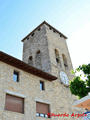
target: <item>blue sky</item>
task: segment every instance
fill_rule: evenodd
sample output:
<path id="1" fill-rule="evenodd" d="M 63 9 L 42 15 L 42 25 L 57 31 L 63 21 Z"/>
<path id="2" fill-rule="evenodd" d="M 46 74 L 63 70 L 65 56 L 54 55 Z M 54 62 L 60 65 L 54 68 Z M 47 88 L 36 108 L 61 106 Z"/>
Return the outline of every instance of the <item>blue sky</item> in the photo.
<path id="1" fill-rule="evenodd" d="M 74 68 L 81 64 L 86 64 L 90 62 L 90 0 L 12 0 L 0 0 L 0 46 L 0 51 L 3 51 L 7 53 L 20 59 L 22 59 L 22 46 L 21 39 L 25 36 L 30 32 L 38 25 L 43 21 L 45 20 L 46 21 L 56 28 L 68 37 L 67 42 L 70 53 L 70 54 Z"/>

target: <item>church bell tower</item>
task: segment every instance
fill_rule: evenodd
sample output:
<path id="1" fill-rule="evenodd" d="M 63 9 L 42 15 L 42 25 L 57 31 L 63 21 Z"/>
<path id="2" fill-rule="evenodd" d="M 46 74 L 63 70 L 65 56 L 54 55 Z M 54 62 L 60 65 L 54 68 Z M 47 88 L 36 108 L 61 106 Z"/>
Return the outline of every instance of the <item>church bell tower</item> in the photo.
<path id="1" fill-rule="evenodd" d="M 56 29 L 46 22 L 45 21 L 42 23 L 37 27 L 22 40 L 23 44 L 23 61 L 31 66 L 33 66 L 46 72 L 56 76 L 59 77 L 60 77 L 61 81 L 62 82 L 67 85 L 68 83 L 68 79 L 71 79 L 72 75 L 71 77 L 70 70 L 72 70 L 73 69 L 67 45 L 66 40 L 68 38 Z"/>

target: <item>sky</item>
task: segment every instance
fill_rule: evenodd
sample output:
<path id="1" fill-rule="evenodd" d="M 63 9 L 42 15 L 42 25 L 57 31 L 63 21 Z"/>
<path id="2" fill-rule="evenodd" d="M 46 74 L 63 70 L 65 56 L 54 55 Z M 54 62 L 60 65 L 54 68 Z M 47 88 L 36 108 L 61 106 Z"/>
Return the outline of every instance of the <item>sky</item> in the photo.
<path id="1" fill-rule="evenodd" d="M 21 41 L 25 36 L 29 33 L 42 22 L 45 20 L 46 21 L 57 29 L 61 32 L 66 36 L 68 37 L 67 42 L 68 47 L 72 62 L 74 68 L 75 68 L 82 64 L 86 64 L 90 63 L 90 0 L 0 0 L 0 51 L 2 51 L 13 56 L 19 58 L 17 59 L 22 59 L 22 49 L 23 45 Z"/>

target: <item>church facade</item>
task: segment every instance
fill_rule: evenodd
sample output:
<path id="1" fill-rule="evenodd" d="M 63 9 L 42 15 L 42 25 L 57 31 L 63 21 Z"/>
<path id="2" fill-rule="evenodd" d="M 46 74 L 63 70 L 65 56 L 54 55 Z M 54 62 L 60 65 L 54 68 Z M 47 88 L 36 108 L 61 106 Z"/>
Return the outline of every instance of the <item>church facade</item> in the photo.
<path id="1" fill-rule="evenodd" d="M 66 41 L 67 37 L 46 22 L 45 21 L 42 23 L 30 33 L 22 40 L 23 44 L 23 54 L 22 61 L 7 54 L 2 52 L 0 52 L 0 101 L 0 120 L 61 120 L 68 119 L 66 120 L 76 119 L 72 117 L 54 116 L 50 116 L 46 115 L 49 113 L 58 114 L 65 114 L 63 113 L 69 114 L 76 113 L 80 112 L 80 109 L 77 109 L 73 107 L 73 103 L 76 99 L 76 97 L 71 94 L 69 88 L 69 82 L 73 77 L 70 72 L 73 68 Z"/>

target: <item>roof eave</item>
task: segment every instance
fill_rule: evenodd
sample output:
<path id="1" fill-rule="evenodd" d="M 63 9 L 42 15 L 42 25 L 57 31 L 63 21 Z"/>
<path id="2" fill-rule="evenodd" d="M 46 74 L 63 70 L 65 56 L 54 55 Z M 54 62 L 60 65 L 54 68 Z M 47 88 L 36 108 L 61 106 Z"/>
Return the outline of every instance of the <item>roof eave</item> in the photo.
<path id="1" fill-rule="evenodd" d="M 40 27 L 44 24 L 48 25 L 49 26 L 53 29 L 60 34 L 66 39 L 69 39 L 67 37 L 55 28 L 49 24 L 45 21 L 43 21 L 40 25 L 35 28 L 34 30 L 24 37 L 21 41 L 24 42 L 24 40 L 28 37 Z"/>
<path id="2" fill-rule="evenodd" d="M 32 74 L 45 79 L 49 81 L 52 81 L 57 79 L 57 77 L 50 74 L 41 70 L 36 68 L 32 66 L 30 66 L 22 61 L 18 59 L 7 54 L 0 51 L 0 61 L 1 61 L 15 67 L 20 69 L 24 71 Z"/>

